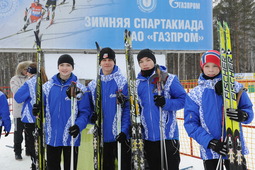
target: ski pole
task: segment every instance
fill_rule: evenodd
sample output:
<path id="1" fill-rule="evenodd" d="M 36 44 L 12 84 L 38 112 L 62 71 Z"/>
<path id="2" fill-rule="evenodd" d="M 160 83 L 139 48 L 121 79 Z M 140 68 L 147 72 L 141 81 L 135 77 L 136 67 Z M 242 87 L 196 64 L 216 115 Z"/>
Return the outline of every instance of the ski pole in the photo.
<path id="1" fill-rule="evenodd" d="M 161 156 L 161 165 L 163 170 L 164 168 L 164 161 L 165 159 L 166 169 L 167 170 L 168 170 L 168 164 L 167 159 L 166 146 L 164 136 L 163 128 L 162 111 L 162 107 L 159 107 L 160 117 L 160 140 Z M 162 89 L 163 89 L 161 81 L 162 81 L 159 65 L 156 65 L 156 72 L 158 76 L 157 87 L 158 95 L 161 95 L 162 93 Z"/>
<path id="2" fill-rule="evenodd" d="M 224 136 L 225 122 L 224 107 L 222 107 L 222 129 L 221 142 L 223 142 L 224 138 L 223 140 L 224 137 L 222 136 Z M 217 165 L 216 170 L 222 170 L 222 156 L 221 154 Z M 226 143 L 226 138 L 225 141 Z"/>
<path id="3" fill-rule="evenodd" d="M 71 126 L 74 126 L 75 113 L 76 103 L 76 83 L 72 81 L 70 88 L 71 92 Z M 70 170 L 73 170 L 74 168 L 74 138 L 75 137 L 71 136 L 71 157 L 70 155 L 71 161 L 70 166 Z"/>
<path id="4" fill-rule="evenodd" d="M 1 139 L 2 131 L 2 126 L 0 126 L 0 137 Z"/>
<path id="5" fill-rule="evenodd" d="M 117 91 L 117 134 L 120 134 L 121 132 L 121 114 L 122 116 L 121 111 L 122 111 L 121 107 L 122 103 L 120 103 L 118 99 L 123 96 L 120 95 L 122 95 L 121 91 Z M 117 145 L 118 149 L 118 170 L 121 170 L 121 144 L 122 143 L 118 142 L 118 147 Z"/>

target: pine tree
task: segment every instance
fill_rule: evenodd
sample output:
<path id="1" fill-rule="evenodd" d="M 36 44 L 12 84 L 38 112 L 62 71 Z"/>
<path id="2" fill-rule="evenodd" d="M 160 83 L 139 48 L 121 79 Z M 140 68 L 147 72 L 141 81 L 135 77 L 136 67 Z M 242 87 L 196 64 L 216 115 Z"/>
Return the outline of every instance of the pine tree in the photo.
<path id="1" fill-rule="evenodd" d="M 217 26 L 216 21 L 225 21 L 229 23 L 230 31 L 231 31 L 232 45 L 233 56 L 235 57 L 234 64 L 236 69 L 235 72 L 253 72 L 255 71 L 252 65 L 254 63 L 252 54 L 254 54 L 255 29 L 255 4 L 254 0 L 239 0 L 235 1 L 229 0 L 221 0 L 214 8 L 213 12 L 214 20 L 214 49 L 218 49 L 220 43 L 216 41 L 218 36 L 216 26 Z"/>

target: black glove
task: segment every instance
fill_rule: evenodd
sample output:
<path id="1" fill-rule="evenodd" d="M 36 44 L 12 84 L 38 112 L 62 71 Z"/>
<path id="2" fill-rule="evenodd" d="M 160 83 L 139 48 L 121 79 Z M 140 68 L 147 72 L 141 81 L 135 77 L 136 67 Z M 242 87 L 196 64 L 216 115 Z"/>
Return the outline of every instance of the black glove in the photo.
<path id="1" fill-rule="evenodd" d="M 82 94 L 83 94 L 81 89 L 77 87 L 76 88 L 75 90 L 77 91 L 75 91 L 77 100 L 80 100 L 82 96 Z M 71 90 L 70 85 L 66 91 L 66 93 L 69 99 L 71 99 Z"/>
<path id="2" fill-rule="evenodd" d="M 91 117 L 90 121 L 92 124 L 96 124 L 95 123 L 97 120 L 98 119 L 97 114 L 93 112 Z"/>
<path id="3" fill-rule="evenodd" d="M 219 154 L 223 155 L 224 156 L 228 155 L 227 154 L 227 148 L 226 144 L 222 142 L 219 140 L 214 139 L 210 141 L 208 147 Z"/>
<path id="4" fill-rule="evenodd" d="M 125 133 L 123 132 L 119 133 L 116 137 L 116 141 L 121 142 L 119 143 L 124 143 L 125 142 L 127 138 Z"/>
<path id="5" fill-rule="evenodd" d="M 156 106 L 163 107 L 165 104 L 165 100 L 164 96 L 159 95 L 155 95 L 154 97 L 154 101 Z"/>
<path id="6" fill-rule="evenodd" d="M 226 111 L 228 117 L 232 120 L 234 120 L 238 122 L 243 122 L 247 120 L 248 118 L 248 114 L 244 111 L 240 109 L 234 109 L 228 108 Z"/>
<path id="7" fill-rule="evenodd" d="M 33 107 L 33 114 L 34 116 L 38 116 L 38 114 L 41 110 L 42 108 L 40 104 L 34 104 Z"/>
<path id="8" fill-rule="evenodd" d="M 69 134 L 75 138 L 76 136 L 77 138 L 78 133 L 79 135 L 80 130 L 78 126 L 76 125 L 74 125 L 70 127 L 69 130 Z"/>
<path id="9" fill-rule="evenodd" d="M 127 100 L 123 93 L 120 91 L 118 91 L 117 94 L 117 104 L 120 104 L 122 108 L 123 106 L 124 108 L 124 105 Z"/>
<path id="10" fill-rule="evenodd" d="M 216 94 L 220 95 L 224 94 L 223 93 L 222 80 L 218 81 L 215 85 L 215 90 Z"/>
<path id="11" fill-rule="evenodd" d="M 5 132 L 5 136 L 6 138 L 9 134 L 9 132 L 4 130 Z"/>
<path id="12" fill-rule="evenodd" d="M 28 20 L 27 19 L 27 16 L 24 16 L 24 21 Z"/>

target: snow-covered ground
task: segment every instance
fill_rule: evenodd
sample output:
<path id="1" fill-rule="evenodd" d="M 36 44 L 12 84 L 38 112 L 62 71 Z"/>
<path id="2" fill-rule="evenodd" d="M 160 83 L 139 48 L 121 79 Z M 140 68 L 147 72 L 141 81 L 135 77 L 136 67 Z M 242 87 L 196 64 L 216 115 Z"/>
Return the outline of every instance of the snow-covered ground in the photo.
<path id="1" fill-rule="evenodd" d="M 29 170 L 31 165 L 31 161 L 30 157 L 25 155 L 25 152 L 22 153 L 22 155 L 23 159 L 19 161 L 20 160 L 15 160 L 15 158 L 13 148 L 11 148 L 13 145 L 13 130 L 12 130 L 9 136 L 5 137 L 2 134 L 0 141 L 0 170 Z M 181 155 L 181 160 L 180 169 L 191 170 L 201 170 L 203 169 L 203 165 L 201 160 L 196 158 L 192 158 L 188 156 L 185 156 Z M 187 167 L 191 167 L 192 166 L 193 168 L 186 169 Z M 82 163 L 86 163 L 86 159 L 85 161 Z M 80 170 L 84 170 L 82 169 L 77 169 Z M 24 149 L 24 144 L 23 147 Z M 12 127 L 13 128 L 13 124 Z"/>

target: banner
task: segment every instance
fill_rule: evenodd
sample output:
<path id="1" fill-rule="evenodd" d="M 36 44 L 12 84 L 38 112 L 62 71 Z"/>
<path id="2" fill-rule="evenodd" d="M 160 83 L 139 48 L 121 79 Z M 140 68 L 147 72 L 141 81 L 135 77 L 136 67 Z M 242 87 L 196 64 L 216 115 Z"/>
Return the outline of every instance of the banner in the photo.
<path id="1" fill-rule="evenodd" d="M 0 26 L 0 48 L 34 48 L 34 31 L 38 30 L 42 38 L 42 49 L 95 49 L 95 40 L 103 47 L 107 46 L 116 49 L 124 49 L 124 42 L 123 38 L 125 29 L 132 31 L 133 45 L 133 49 L 140 49 L 149 48 L 153 50 L 208 50 L 213 48 L 212 4 L 212 1 L 198 0 L 66 0 L 64 4 L 60 5 L 63 0 L 40 0 L 43 9 L 40 12 L 33 0 L 0 0 L 0 17 L 1 21 Z M 41 19 L 31 20 L 31 14 Z M 25 32 L 21 30 L 27 24 Z M 56 7 L 51 5 L 55 3 Z M 42 18 L 39 17 L 43 14 Z"/>

